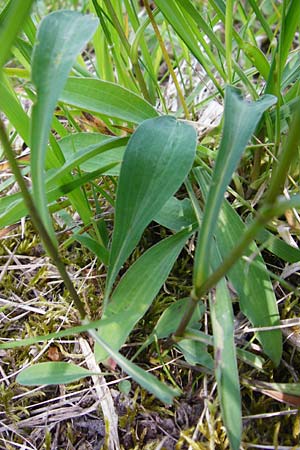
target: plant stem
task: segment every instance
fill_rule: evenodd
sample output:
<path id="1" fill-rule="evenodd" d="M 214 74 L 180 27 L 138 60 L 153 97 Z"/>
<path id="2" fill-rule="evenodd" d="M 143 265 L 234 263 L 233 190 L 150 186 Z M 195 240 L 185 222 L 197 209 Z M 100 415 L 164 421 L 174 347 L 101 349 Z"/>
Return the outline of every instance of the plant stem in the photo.
<path id="1" fill-rule="evenodd" d="M 0 139 L 6 156 L 9 162 L 11 169 L 20 188 L 24 202 L 29 212 L 33 224 L 39 235 L 47 252 L 56 266 L 63 280 L 66 287 L 70 294 L 75 305 L 79 312 L 82 321 L 86 316 L 84 305 L 80 299 L 74 286 L 69 276 L 56 248 L 51 239 L 41 219 L 26 185 L 16 160 L 7 136 L 4 125 L 2 120 L 0 120 Z"/>
<path id="2" fill-rule="evenodd" d="M 233 16 L 233 0 L 227 0 L 226 4 L 225 27 L 225 47 L 226 51 L 227 73 L 227 80 L 228 84 L 232 84 L 232 38 Z"/>
<path id="3" fill-rule="evenodd" d="M 284 208 L 288 209 L 287 203 L 280 203 L 277 199 L 281 193 L 287 176 L 288 170 L 297 152 L 296 151 L 300 141 L 300 104 L 299 104 L 293 119 L 290 129 L 289 135 L 276 168 L 271 179 L 271 184 L 266 196 L 265 203 L 250 226 L 245 231 L 240 241 L 223 262 L 197 289 L 194 288 L 191 293 L 189 302 L 182 320 L 175 333 L 174 338 L 182 336 L 194 312 L 198 302 L 207 292 L 217 284 L 220 279 L 226 275 L 226 274 L 243 254 L 246 249 L 254 239 L 260 229 L 275 216 L 284 212 Z"/>
<path id="4" fill-rule="evenodd" d="M 276 167 L 272 174 L 269 188 L 266 197 L 266 202 L 270 204 L 274 203 L 278 195 L 282 192 L 286 178 L 287 178 L 289 168 L 294 158 L 297 154 L 297 147 L 300 141 L 300 102 L 298 102 L 297 108 L 294 114 L 294 116 L 289 130 L 289 134 L 283 150 L 280 156 Z"/>
<path id="5" fill-rule="evenodd" d="M 184 111 L 185 117 L 187 120 L 190 117 L 188 108 L 182 91 L 179 84 L 175 73 L 172 64 L 165 46 L 161 35 L 155 20 L 151 9 L 149 5 L 148 0 L 144 0 L 144 5 L 146 9 L 148 15 L 160 46 L 166 63 L 171 76 L 175 85 L 180 101 Z"/>

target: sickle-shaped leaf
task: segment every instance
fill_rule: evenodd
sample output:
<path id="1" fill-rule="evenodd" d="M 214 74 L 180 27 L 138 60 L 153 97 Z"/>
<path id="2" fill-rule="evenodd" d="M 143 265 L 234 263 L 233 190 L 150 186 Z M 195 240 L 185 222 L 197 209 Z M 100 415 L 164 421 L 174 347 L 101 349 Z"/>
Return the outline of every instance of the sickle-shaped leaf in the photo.
<path id="1" fill-rule="evenodd" d="M 138 242 L 145 228 L 164 204 L 179 188 L 191 168 L 195 156 L 196 142 L 196 132 L 192 127 L 171 117 L 166 116 L 144 121 L 137 129 L 131 138 L 125 151 L 124 158 L 120 173 L 116 202 L 115 225 L 112 243 L 106 295 L 106 301 L 119 270 Z"/>
<path id="2" fill-rule="evenodd" d="M 91 16 L 85 16 L 79 13 L 70 11 L 58 11 L 52 13 L 43 19 L 39 28 L 33 53 L 32 70 L 32 80 L 35 85 L 37 93 L 37 100 L 32 112 L 31 143 L 31 169 L 34 201 L 49 232 L 53 235 L 50 219 L 48 212 L 44 181 L 45 177 L 44 169 L 47 144 L 54 110 L 60 93 L 65 83 L 77 55 L 84 47 L 96 30 L 99 20 Z"/>

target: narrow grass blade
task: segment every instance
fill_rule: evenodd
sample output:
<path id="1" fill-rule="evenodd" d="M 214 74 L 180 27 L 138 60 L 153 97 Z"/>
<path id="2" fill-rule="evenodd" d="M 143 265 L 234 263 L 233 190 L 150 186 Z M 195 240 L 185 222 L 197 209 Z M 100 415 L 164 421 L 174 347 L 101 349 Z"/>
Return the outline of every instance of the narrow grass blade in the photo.
<path id="1" fill-rule="evenodd" d="M 53 112 L 60 93 L 67 79 L 69 73 L 77 55 L 84 47 L 95 31 L 99 20 L 91 16 L 84 16 L 79 13 L 68 11 L 58 11 L 49 15 L 42 20 L 37 35 L 37 40 L 33 51 L 32 68 L 32 79 L 37 91 L 37 99 L 32 112 L 31 143 L 31 167 L 34 201 L 44 223 L 55 241 L 50 218 L 48 213 L 44 181 L 45 177 L 44 167 L 46 150 L 52 119 Z"/>
<path id="2" fill-rule="evenodd" d="M 101 373 L 92 372 L 77 365 L 65 362 L 46 362 L 33 365 L 21 371 L 16 378 L 16 381 L 20 384 L 28 386 L 50 385 L 65 384 L 73 382 L 85 377 L 94 375 L 98 375 Z"/>
<path id="3" fill-rule="evenodd" d="M 99 242 L 87 235 L 82 235 L 76 234 L 73 238 L 89 249 L 91 251 L 97 256 L 99 261 L 105 263 L 103 264 L 108 265 L 109 258 L 109 254 L 108 250 L 103 247 Z"/>
<path id="4" fill-rule="evenodd" d="M 221 407 L 222 417 L 227 433 L 232 450 L 239 450 L 240 446 L 242 427 L 240 389 L 235 347 L 234 338 L 234 328 L 232 306 L 230 295 L 227 288 L 225 278 L 217 284 L 215 298 L 211 294 L 210 301 L 210 308 L 214 339 L 215 373 L 218 389 L 218 393 Z"/>
<path id="5" fill-rule="evenodd" d="M 211 68 L 210 62 L 206 56 L 205 53 L 200 50 L 199 45 L 194 33 L 191 33 L 191 25 L 188 21 L 186 17 L 175 2 L 170 2 L 163 0 L 157 0 L 156 4 L 159 8 L 167 20 L 172 26 L 186 45 L 204 68 L 209 77 L 213 82 L 218 90 L 223 96 L 223 91 L 215 76 Z"/>
<path id="6" fill-rule="evenodd" d="M 29 14 L 31 7 L 35 0 L 12 0 L 6 4 L 8 5 L 3 12 L 1 19 L 0 34 L 1 49 L 0 54 L 0 69 L 1 69 L 9 55 L 10 51 L 15 39 L 23 24 Z"/>
<path id="7" fill-rule="evenodd" d="M 108 117 L 117 118 L 134 123 L 140 123 L 147 119 L 157 117 L 158 113 L 152 105 L 135 93 L 119 85 L 106 81 L 90 78 L 80 78 L 70 77 L 67 82 L 63 91 L 60 95 L 60 100 L 67 104 L 86 110 L 104 115 Z"/>
<path id="8" fill-rule="evenodd" d="M 196 132 L 192 127 L 171 117 L 166 116 L 145 121 L 140 125 L 130 140 L 126 149 L 119 179 L 116 202 L 115 225 L 113 235 L 107 284 L 106 302 L 116 277 L 121 267 L 138 242 L 145 228 L 170 197 L 177 191 L 191 168 L 195 156 L 196 144 Z"/>
<path id="9" fill-rule="evenodd" d="M 112 295 L 111 301 L 106 308 L 103 317 L 103 325 L 99 327 L 99 335 L 110 344 L 111 348 L 118 350 L 124 343 L 137 322 L 143 317 L 168 276 L 173 265 L 192 231 L 190 227 L 158 243 L 147 251 L 130 267 L 121 280 Z M 107 358 L 107 353 L 101 347 L 97 346 L 95 351 L 97 362 Z"/>
<path id="10" fill-rule="evenodd" d="M 207 277 L 209 265 L 211 242 L 217 223 L 217 219 L 223 200 L 224 194 L 234 172 L 248 142 L 255 130 L 264 112 L 277 101 L 275 96 L 265 96 L 256 102 L 248 102 L 242 99 L 238 92 L 235 88 L 228 86 L 226 89 L 224 115 L 224 122 L 222 139 L 218 153 L 212 178 L 211 185 L 204 211 L 203 220 L 196 249 L 195 263 L 194 268 L 194 285 L 196 293 Z"/>
<path id="11" fill-rule="evenodd" d="M 294 263 L 300 261 L 300 249 L 293 247 L 284 241 L 280 239 L 273 234 L 269 230 L 263 229 L 258 233 L 257 237 L 257 241 L 262 244 L 272 253 L 285 261 L 290 263 Z"/>
<path id="12" fill-rule="evenodd" d="M 94 331 L 90 331 L 90 334 L 95 340 L 126 373 L 130 376 L 145 389 L 149 392 L 153 394 L 159 399 L 163 402 L 167 404 L 171 404 L 175 396 L 179 395 L 179 392 L 165 384 L 159 381 L 158 378 L 152 375 L 131 362 L 120 354 L 120 353 L 114 350 Z"/>
<path id="13" fill-rule="evenodd" d="M 9 85 L 8 79 L 7 81 L 4 75 L 0 72 L 0 110 L 4 113 L 11 124 L 14 127 L 27 145 L 30 141 L 29 137 L 30 135 L 30 122 L 28 117 Z"/>
<path id="14" fill-rule="evenodd" d="M 258 264 L 250 264 L 243 259 L 238 260 L 228 274 L 228 278 L 232 283 L 237 292 L 239 297 L 241 310 L 255 327 L 279 325 L 279 314 L 276 299 L 271 281 L 266 270 L 265 264 L 254 241 L 248 248 L 245 254 L 251 257 L 255 256 L 255 260 Z M 235 246 L 237 236 L 242 236 L 246 228 L 239 216 L 227 201 L 224 201 L 219 215 L 215 235 L 218 247 L 223 260 Z M 280 330 L 275 330 L 256 334 L 265 352 L 277 366 L 281 358 L 282 350 L 282 336 Z M 207 198 L 210 179 L 206 173 L 205 173 L 198 168 L 194 170 L 195 176 L 205 198 Z M 212 259 L 216 258 L 212 255 Z"/>

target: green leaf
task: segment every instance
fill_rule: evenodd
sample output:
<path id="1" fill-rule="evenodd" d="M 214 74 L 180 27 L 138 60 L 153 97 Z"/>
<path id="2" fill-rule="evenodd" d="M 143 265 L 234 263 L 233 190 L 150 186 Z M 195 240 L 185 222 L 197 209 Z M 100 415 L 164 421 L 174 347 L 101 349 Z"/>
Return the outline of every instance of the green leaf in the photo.
<path id="1" fill-rule="evenodd" d="M 225 278 L 218 283 L 216 290 L 215 298 L 210 297 L 210 308 L 214 340 L 215 368 L 215 375 L 216 377 L 223 421 L 225 426 L 232 450 L 239 450 L 240 446 L 242 427 L 240 389 L 235 347 L 234 338 L 234 325 L 231 299 L 227 288 Z"/>
<path id="2" fill-rule="evenodd" d="M 49 174 L 49 176 L 47 171 L 47 177 L 46 181 L 47 185 L 55 185 L 62 179 L 63 175 L 70 173 L 71 170 L 92 158 L 98 155 L 99 159 L 97 160 L 100 161 L 100 155 L 111 150 L 112 151 L 118 149 L 123 148 L 128 141 L 128 137 L 123 137 L 119 138 L 110 136 L 96 144 L 91 145 L 82 148 L 72 155 L 62 166 L 55 170 L 52 170 Z M 103 164 L 98 164 L 99 170 L 103 169 L 105 171 L 110 170 L 115 163 L 113 162 L 105 165 L 105 159 L 104 157 Z"/>
<path id="3" fill-rule="evenodd" d="M 259 100 L 255 102 L 250 102 L 243 100 L 237 90 L 230 86 L 226 86 L 223 134 L 215 165 L 211 182 L 211 186 L 205 206 L 201 230 L 197 244 L 196 251 L 194 269 L 194 284 L 196 291 L 201 286 L 208 276 L 208 270 L 210 257 L 211 241 L 217 225 L 217 220 L 226 189 L 238 164 L 248 142 L 255 130 L 265 110 L 276 103 L 276 97 L 269 95 L 264 96 Z"/>
<path id="4" fill-rule="evenodd" d="M 27 115 L 24 111 L 21 105 L 11 87 L 8 80 L 2 72 L 0 75 L 0 110 L 4 113 L 11 124 L 17 131 L 24 141 L 29 145 L 30 124 L 29 119 Z"/>
<path id="5" fill-rule="evenodd" d="M 188 198 L 182 199 L 184 200 L 179 200 L 175 197 L 171 197 L 165 204 L 161 210 L 155 215 L 154 220 L 158 223 L 174 231 L 179 231 L 184 228 L 192 224 L 197 222 L 197 220 L 191 202 Z"/>
<path id="6" fill-rule="evenodd" d="M 189 364 L 194 365 L 198 364 L 203 366 L 209 369 L 209 370 L 213 370 L 214 366 L 214 361 L 211 355 L 207 351 L 207 346 L 203 343 L 189 339 L 182 339 L 176 346 L 182 353 L 185 359 Z"/>
<path id="7" fill-rule="evenodd" d="M 78 152 L 84 153 L 90 149 L 93 146 L 101 145 L 111 137 L 98 133 L 74 133 L 76 134 L 71 134 L 59 141 L 59 145 L 67 162 L 72 160 Z M 115 148 L 111 150 L 97 155 L 79 164 L 79 165 L 82 170 L 90 172 L 114 162 L 118 163 L 114 168 L 105 173 L 111 175 L 119 175 L 120 168 L 120 164 L 122 161 L 125 147 L 120 146 L 119 148 Z"/>
<path id="8" fill-rule="evenodd" d="M 99 261 L 103 262 L 106 266 L 107 264 L 108 266 L 109 254 L 108 250 L 99 243 L 99 242 L 87 235 L 81 235 L 77 234 L 72 237 L 86 247 L 91 251 L 98 257 Z"/>
<path id="9" fill-rule="evenodd" d="M 1 45 L 0 58 L 0 68 L 1 70 L 9 55 L 10 51 L 15 39 L 23 24 L 29 14 L 32 5 L 35 0 L 12 0 L 8 2 L 6 8 L 2 11 L 1 15 L 0 38 Z"/>
<path id="10" fill-rule="evenodd" d="M 64 362 L 45 362 L 43 363 L 35 364 L 21 371 L 18 375 L 16 379 L 17 382 L 23 385 L 30 386 L 46 385 L 67 384 L 88 376 L 100 374 L 101 373 L 95 373 L 76 365 Z"/>
<path id="11" fill-rule="evenodd" d="M 106 301 L 119 270 L 138 242 L 145 228 L 166 202 L 179 188 L 192 166 L 195 155 L 196 143 L 196 132 L 192 127 L 171 117 L 166 116 L 144 121 L 138 128 L 130 140 L 126 149 L 120 173 L 116 202 L 115 223 L 113 235 L 107 284 Z"/>
<path id="12" fill-rule="evenodd" d="M 103 324 L 99 328 L 98 335 L 110 344 L 111 348 L 118 350 L 124 343 L 137 322 L 143 317 L 146 312 L 165 281 L 174 263 L 192 231 L 190 227 L 168 238 L 163 240 L 145 252 L 129 269 L 125 274 L 114 291 L 110 302 L 106 308 L 103 317 Z M 108 355 L 101 347 L 96 346 L 95 353 L 97 362 L 106 359 Z"/>
<path id="13" fill-rule="evenodd" d="M 156 335 L 158 339 L 166 338 L 176 331 L 180 323 L 182 317 L 186 308 L 189 298 L 189 297 L 178 300 L 170 305 L 162 314 L 154 328 L 152 333 L 150 337 Z M 196 324 L 200 322 L 205 310 L 204 304 L 202 302 L 198 302 L 198 304 L 189 323 L 189 328 Z"/>
<path id="14" fill-rule="evenodd" d="M 300 249 L 293 247 L 284 241 L 280 239 L 266 229 L 262 229 L 257 236 L 257 241 L 262 244 L 272 253 L 285 261 L 290 263 L 294 263 L 300 261 Z"/>
<path id="15" fill-rule="evenodd" d="M 98 113 L 112 118 L 116 118 L 135 123 L 140 123 L 145 120 L 159 115 L 152 105 L 133 92 L 119 85 L 106 81 L 90 78 L 83 78 L 69 77 L 66 85 L 63 91 L 60 95 L 60 100 L 65 103 L 87 111 Z"/>
<path id="16" fill-rule="evenodd" d="M 149 392 L 153 394 L 164 403 L 168 404 L 172 403 L 174 397 L 179 395 L 179 391 L 172 388 L 158 380 L 158 378 L 149 373 L 128 360 L 118 352 L 114 350 L 94 331 L 90 331 L 90 333 L 95 340 L 114 361 L 130 376 L 145 389 Z"/>
<path id="17" fill-rule="evenodd" d="M 33 53 L 32 66 L 32 80 L 37 90 L 37 99 L 32 111 L 31 144 L 31 169 L 34 201 L 42 219 L 55 242 L 54 234 L 48 212 L 44 179 L 45 181 L 45 158 L 52 117 L 59 95 L 67 79 L 69 73 L 77 55 L 84 47 L 96 30 L 99 20 L 91 16 L 85 16 L 79 13 L 70 11 L 56 11 L 44 18 L 40 24 Z"/>
<path id="18" fill-rule="evenodd" d="M 279 325 L 279 316 L 276 298 L 274 293 L 272 284 L 267 272 L 263 259 L 254 241 L 248 248 L 245 254 L 249 256 L 256 255 L 255 260 L 258 264 L 250 264 L 243 259 L 239 259 L 228 273 L 228 277 L 236 290 L 239 297 L 241 310 L 255 327 Z M 224 200 L 218 220 L 215 236 L 220 253 L 223 259 L 229 254 L 236 244 L 236 236 L 242 236 L 246 229 L 245 226 L 237 213 L 227 201 Z M 275 330 L 256 334 L 263 347 L 265 353 L 278 365 L 281 358 L 282 348 L 282 336 L 280 330 Z M 210 181 L 210 177 L 200 169 L 198 168 L 193 171 L 203 194 L 204 198 L 207 198 Z M 213 254 L 213 260 L 216 258 Z"/>

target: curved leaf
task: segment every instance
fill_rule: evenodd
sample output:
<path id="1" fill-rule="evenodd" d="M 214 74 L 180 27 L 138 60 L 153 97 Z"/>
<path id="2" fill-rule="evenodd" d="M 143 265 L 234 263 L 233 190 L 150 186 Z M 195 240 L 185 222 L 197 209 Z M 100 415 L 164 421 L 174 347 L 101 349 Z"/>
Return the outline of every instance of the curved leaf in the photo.
<path id="1" fill-rule="evenodd" d="M 116 118 L 135 123 L 140 123 L 145 120 L 159 115 L 152 105 L 136 94 L 125 88 L 114 83 L 92 78 L 83 78 L 69 77 L 65 87 L 59 98 L 63 102 L 81 109 L 105 115 L 106 116 Z"/>
<path id="2" fill-rule="evenodd" d="M 91 16 L 85 16 L 79 13 L 70 11 L 56 11 L 44 18 L 40 24 L 33 53 L 32 68 L 32 79 L 37 91 L 37 99 L 32 112 L 31 145 L 31 169 L 34 201 L 43 221 L 54 240 L 54 235 L 47 207 L 46 195 L 44 182 L 45 176 L 44 166 L 47 145 L 53 114 L 58 98 L 77 55 L 82 50 L 97 28 L 98 20 Z"/>

